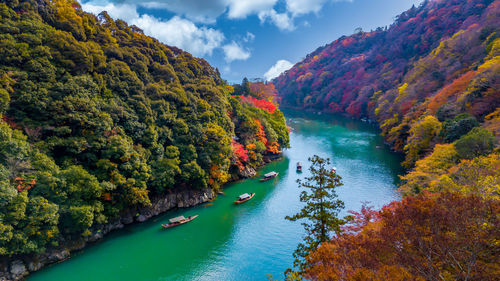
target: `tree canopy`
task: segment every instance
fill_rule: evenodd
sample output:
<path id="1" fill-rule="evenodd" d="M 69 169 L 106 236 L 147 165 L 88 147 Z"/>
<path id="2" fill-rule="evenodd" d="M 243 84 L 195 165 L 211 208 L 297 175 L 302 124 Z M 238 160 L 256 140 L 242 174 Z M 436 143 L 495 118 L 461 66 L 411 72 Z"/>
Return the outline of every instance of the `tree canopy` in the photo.
<path id="1" fill-rule="evenodd" d="M 19 0 L 0 3 L 0 191 L 0 256 L 38 253 L 53 245 L 88 235 L 101 225 L 114 219 L 128 208 L 151 205 L 151 199 L 175 190 L 190 189 L 219 188 L 244 166 L 260 166 L 265 156 L 288 146 L 288 133 L 283 115 L 275 105 L 247 102 L 231 96 L 234 91 L 207 62 L 177 48 L 162 44 L 155 39 L 144 35 L 141 30 L 120 20 L 113 20 L 105 11 L 97 16 L 83 12 L 79 4 L 72 0 Z M 235 139 L 244 148 L 234 145 Z M 248 158 L 241 155 L 248 152 Z"/>

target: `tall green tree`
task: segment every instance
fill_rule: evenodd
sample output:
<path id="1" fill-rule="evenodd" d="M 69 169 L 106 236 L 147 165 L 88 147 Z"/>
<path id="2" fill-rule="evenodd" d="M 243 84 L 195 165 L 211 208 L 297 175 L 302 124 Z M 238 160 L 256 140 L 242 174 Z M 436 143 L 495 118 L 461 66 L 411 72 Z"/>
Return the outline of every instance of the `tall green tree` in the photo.
<path id="1" fill-rule="evenodd" d="M 311 177 L 306 177 L 304 181 L 298 179 L 299 188 L 306 188 L 300 195 L 300 201 L 307 204 L 298 213 L 292 216 L 287 216 L 286 219 L 291 221 L 304 220 L 302 223 L 306 232 L 304 242 L 299 244 L 293 255 L 295 256 L 294 266 L 298 268 L 298 275 L 307 268 L 307 262 L 304 258 L 309 255 L 311 251 L 316 250 L 321 243 L 330 240 L 330 236 L 333 232 L 340 234 L 340 226 L 346 222 L 338 217 L 339 212 L 344 208 L 344 203 L 338 199 L 336 192 L 336 188 L 342 185 L 341 177 L 337 174 L 335 170 L 328 167 L 331 163 L 329 158 L 325 159 L 315 155 L 308 160 L 312 163 L 309 169 L 311 173 Z M 287 269 L 287 276 L 296 278 L 297 274 Z"/>

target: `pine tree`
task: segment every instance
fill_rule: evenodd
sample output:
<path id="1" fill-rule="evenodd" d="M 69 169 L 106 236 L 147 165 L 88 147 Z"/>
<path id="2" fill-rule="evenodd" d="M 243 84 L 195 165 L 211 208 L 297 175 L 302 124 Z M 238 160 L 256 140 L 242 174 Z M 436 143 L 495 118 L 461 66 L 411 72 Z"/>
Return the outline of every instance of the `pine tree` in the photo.
<path id="1" fill-rule="evenodd" d="M 346 222 L 338 217 L 339 212 L 344 208 L 344 204 L 341 200 L 337 199 L 336 188 L 342 185 L 341 178 L 334 169 L 327 168 L 331 164 L 329 158 L 325 159 L 315 155 L 309 159 L 311 166 L 309 169 L 312 175 L 304 180 L 297 180 L 299 187 L 308 189 L 301 192 L 300 201 L 307 204 L 298 213 L 291 217 L 287 215 L 286 220 L 295 221 L 305 219 L 302 223 L 306 231 L 306 236 L 303 243 L 300 243 L 294 253 L 295 260 L 293 265 L 298 268 L 299 274 L 307 268 L 307 263 L 305 257 L 318 248 L 321 243 L 330 240 L 332 232 L 339 233 L 341 225 Z M 297 273 L 293 273 L 290 269 L 286 271 L 288 276 L 292 275 L 296 276 Z"/>

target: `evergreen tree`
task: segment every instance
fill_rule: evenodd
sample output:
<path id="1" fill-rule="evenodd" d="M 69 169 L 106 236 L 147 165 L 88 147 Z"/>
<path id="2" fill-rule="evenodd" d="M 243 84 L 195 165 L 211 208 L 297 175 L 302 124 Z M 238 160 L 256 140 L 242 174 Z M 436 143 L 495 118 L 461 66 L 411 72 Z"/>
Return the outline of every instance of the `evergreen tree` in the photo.
<path id="1" fill-rule="evenodd" d="M 303 243 L 300 243 L 294 253 L 295 260 L 293 265 L 299 268 L 299 274 L 307 268 L 307 262 L 304 258 L 319 247 L 322 242 L 329 241 L 331 232 L 339 233 L 341 225 L 345 223 L 343 219 L 338 218 L 339 211 L 344 208 L 344 204 L 341 200 L 337 199 L 336 188 L 342 185 L 341 178 L 334 169 L 327 168 L 331 164 L 329 158 L 324 159 L 316 155 L 309 159 L 311 166 L 309 169 L 312 175 L 303 181 L 298 179 L 299 188 L 306 188 L 307 190 L 302 191 L 300 197 L 300 201 L 307 204 L 299 212 L 293 216 L 287 216 L 286 220 L 295 221 L 305 219 L 302 223 L 306 231 L 306 236 Z M 290 277 L 296 278 L 297 273 L 294 273 L 289 269 L 286 274 Z"/>
<path id="2" fill-rule="evenodd" d="M 246 96 L 246 95 L 250 95 L 251 94 L 250 85 L 250 84 L 247 78 L 245 76 L 242 81 L 241 88 L 242 86 L 242 94 Z"/>

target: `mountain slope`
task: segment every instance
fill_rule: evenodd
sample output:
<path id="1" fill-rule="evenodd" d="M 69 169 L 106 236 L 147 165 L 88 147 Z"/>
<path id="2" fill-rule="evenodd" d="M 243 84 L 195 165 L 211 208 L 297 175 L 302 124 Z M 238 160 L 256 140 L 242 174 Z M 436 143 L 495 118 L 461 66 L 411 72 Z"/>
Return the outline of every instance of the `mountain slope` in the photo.
<path id="1" fill-rule="evenodd" d="M 274 80 L 283 105 L 335 112 L 344 112 L 357 117 L 365 116 L 378 121 L 386 138 L 396 150 L 403 151 L 411 134 L 410 128 L 427 115 L 437 116 L 441 123 L 462 113 L 469 113 L 482 123 L 485 119 L 497 118 L 498 114 L 485 118 L 500 106 L 499 44 L 500 26 L 500 1 L 484 0 L 464 1 L 460 0 L 442 1 L 425 1 L 418 9 L 414 7 L 397 17 L 396 22 L 386 30 L 380 28 L 372 32 L 363 32 L 339 39 L 316 50 L 292 68 Z M 411 167 L 418 156 L 406 161 Z M 417 153 L 421 156 L 430 150 L 424 149 Z M 499 138 L 498 130 L 491 128 Z"/>
<path id="2" fill-rule="evenodd" d="M 151 199 L 188 189 L 218 189 L 232 177 L 238 177 L 243 169 L 254 168 L 264 164 L 263 158 L 288 145 L 288 133 L 282 113 L 275 108 L 272 112 L 231 96 L 232 88 L 224 83 L 218 72 L 206 62 L 174 47 L 167 46 L 143 34 L 141 30 L 122 21 L 112 19 L 105 13 L 96 16 L 83 12 L 76 1 L 62 0 L 29 0 L 0 3 L 0 137 L 0 265 L 16 256 L 43 252 L 49 247 L 86 237 L 131 208 L 150 205 Z"/>

